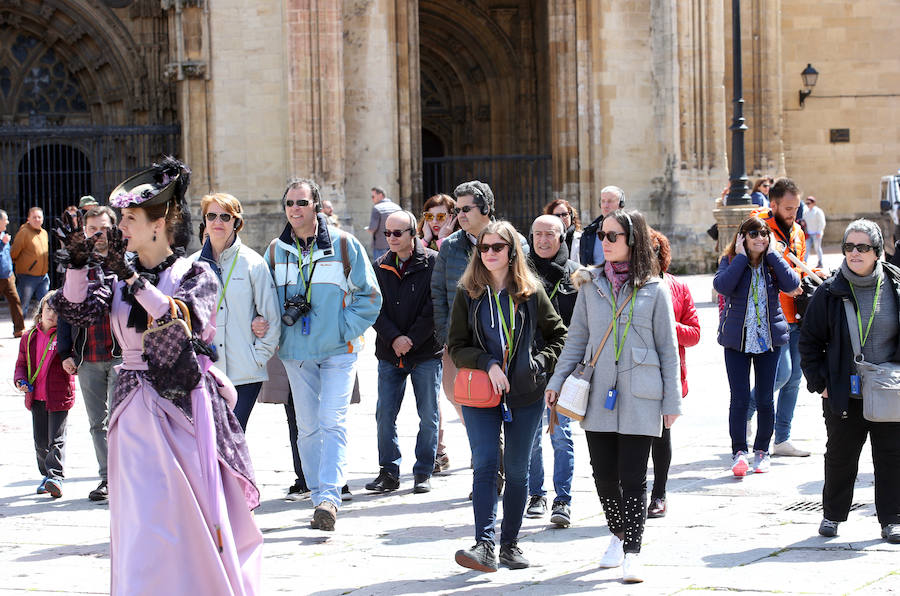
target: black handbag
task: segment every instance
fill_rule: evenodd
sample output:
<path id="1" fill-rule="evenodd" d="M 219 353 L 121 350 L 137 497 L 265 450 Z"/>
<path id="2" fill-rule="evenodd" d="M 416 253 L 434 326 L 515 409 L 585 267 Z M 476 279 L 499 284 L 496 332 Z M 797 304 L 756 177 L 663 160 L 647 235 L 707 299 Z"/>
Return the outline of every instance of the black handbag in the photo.
<path id="1" fill-rule="evenodd" d="M 201 370 L 194 347 L 189 311 L 184 302 L 169 297 L 171 321 L 154 326 L 154 320 L 148 315 L 148 328 L 142 335 L 142 357 L 148 364 L 147 375 L 152 385 L 163 398 L 173 400 L 185 398 L 201 380 Z M 177 318 L 179 309 L 183 318 Z"/>

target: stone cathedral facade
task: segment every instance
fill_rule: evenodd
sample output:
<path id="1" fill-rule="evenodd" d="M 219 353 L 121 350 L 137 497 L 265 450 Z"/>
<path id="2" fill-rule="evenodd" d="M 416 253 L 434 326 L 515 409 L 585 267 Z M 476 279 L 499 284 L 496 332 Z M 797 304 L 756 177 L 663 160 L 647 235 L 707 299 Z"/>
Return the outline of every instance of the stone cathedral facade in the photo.
<path id="1" fill-rule="evenodd" d="M 260 250 L 284 223 L 279 201 L 287 176 L 315 177 L 345 225 L 368 242 L 369 187 L 384 186 L 396 201 L 415 210 L 434 191 L 450 192 L 463 179 L 478 177 L 493 184 L 500 212 L 523 229 L 543 204 L 558 196 L 573 202 L 586 224 L 597 214 L 600 188 L 611 183 L 626 189 L 628 206 L 647 212 L 649 222 L 672 238 L 676 263 L 681 271 L 709 270 L 716 248 L 705 233 L 728 173 L 732 106 L 731 1 L 717 0 L 0 0 L 0 199 L 15 221 L 30 204 L 41 204 L 52 214 L 87 192 L 105 197 L 115 182 L 163 152 L 175 152 L 193 168 L 192 200 L 209 191 L 229 192 L 242 200 L 248 214 L 244 240 Z M 745 0 L 741 1 L 746 166 L 751 182 L 755 174 L 791 175 L 826 210 L 835 235 L 852 216 L 878 213 L 878 179 L 900 168 L 900 54 L 891 41 L 900 26 L 900 14 L 891 0 Z M 820 72 L 818 84 L 800 107 L 801 71 L 809 62 Z"/>

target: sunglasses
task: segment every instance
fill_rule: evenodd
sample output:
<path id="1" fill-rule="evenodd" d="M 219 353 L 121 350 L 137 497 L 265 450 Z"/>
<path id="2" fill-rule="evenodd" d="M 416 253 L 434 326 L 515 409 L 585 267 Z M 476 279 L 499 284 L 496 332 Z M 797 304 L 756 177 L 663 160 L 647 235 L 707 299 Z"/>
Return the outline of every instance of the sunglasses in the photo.
<path id="1" fill-rule="evenodd" d="M 615 243 L 620 237 L 625 238 L 626 234 L 623 232 L 617 232 L 613 231 L 607 232 L 601 230 L 596 233 L 600 241 L 607 240 L 611 243 Z"/>
<path id="2" fill-rule="evenodd" d="M 306 199 L 300 199 L 296 201 L 288 199 L 285 202 L 286 207 L 293 207 L 295 204 L 300 207 L 305 207 L 311 204 L 311 201 Z"/>
<path id="3" fill-rule="evenodd" d="M 769 229 L 763 229 L 761 230 L 751 230 L 746 232 L 747 237 L 751 239 L 755 239 L 761 236 L 765 237 L 769 237 Z"/>
<path id="4" fill-rule="evenodd" d="M 403 230 L 384 230 L 384 236 L 387 237 L 393 236 L 399 239 L 406 232 L 414 232 L 413 228 L 408 228 Z"/>
<path id="5" fill-rule="evenodd" d="M 510 246 L 506 243 L 494 243 L 492 244 L 478 244 L 477 247 L 478 251 L 483 254 L 492 251 L 498 254 Z"/>
<path id="6" fill-rule="evenodd" d="M 861 253 L 866 253 L 870 252 L 873 248 L 873 246 L 868 244 L 863 244 L 844 243 L 842 246 L 842 250 L 844 254 L 852 253 L 854 249 Z"/>
<path id="7" fill-rule="evenodd" d="M 437 213 L 437 214 L 429 212 L 425 212 L 423 215 L 425 221 L 429 221 L 436 220 L 439 222 L 443 222 L 447 218 L 448 214 L 444 213 Z"/>
<path id="8" fill-rule="evenodd" d="M 463 213 L 468 213 L 473 210 L 478 209 L 478 207 L 473 205 L 467 205 L 467 206 L 455 208 L 455 213 L 458 214 L 462 212 Z"/>
<path id="9" fill-rule="evenodd" d="M 228 213 L 218 213 L 208 212 L 205 216 L 206 222 L 211 222 L 215 221 L 217 217 L 223 222 L 226 223 L 232 219 L 232 215 Z"/>
<path id="10" fill-rule="evenodd" d="M 566 212 L 556 213 L 551 214 L 555 216 L 556 216 L 560 218 L 567 217 L 571 217 L 571 215 L 567 210 Z"/>

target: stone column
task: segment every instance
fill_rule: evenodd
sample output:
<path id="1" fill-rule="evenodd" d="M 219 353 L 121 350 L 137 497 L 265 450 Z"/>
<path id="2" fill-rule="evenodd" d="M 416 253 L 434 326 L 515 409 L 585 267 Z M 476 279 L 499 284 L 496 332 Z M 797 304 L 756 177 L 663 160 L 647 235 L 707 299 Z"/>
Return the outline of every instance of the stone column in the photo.
<path id="1" fill-rule="evenodd" d="M 287 100 L 289 112 L 289 153 L 288 174 L 313 178 L 320 185 L 323 199 L 331 200 L 339 213 L 344 206 L 345 150 L 344 100 L 343 27 L 342 3 L 331 0 L 285 0 L 285 24 L 287 31 L 287 71 L 288 77 Z"/>

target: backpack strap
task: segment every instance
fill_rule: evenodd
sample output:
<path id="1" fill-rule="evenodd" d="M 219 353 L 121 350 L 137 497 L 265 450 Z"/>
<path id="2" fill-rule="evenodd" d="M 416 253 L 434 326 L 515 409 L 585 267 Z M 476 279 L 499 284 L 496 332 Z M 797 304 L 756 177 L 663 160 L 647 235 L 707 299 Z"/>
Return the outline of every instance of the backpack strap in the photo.
<path id="1" fill-rule="evenodd" d="M 275 260 L 274 256 L 275 246 L 278 238 L 274 238 L 270 243 L 268 250 L 269 262 L 270 270 L 274 271 L 275 264 Z"/>
<path id="2" fill-rule="evenodd" d="M 348 252 L 349 243 L 346 234 L 340 231 L 340 238 L 341 256 L 343 267 L 343 272 L 345 277 L 349 282 L 349 276 L 351 269 Z"/>

